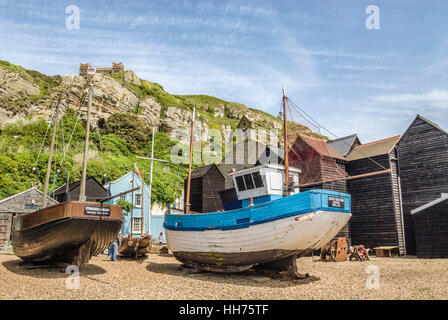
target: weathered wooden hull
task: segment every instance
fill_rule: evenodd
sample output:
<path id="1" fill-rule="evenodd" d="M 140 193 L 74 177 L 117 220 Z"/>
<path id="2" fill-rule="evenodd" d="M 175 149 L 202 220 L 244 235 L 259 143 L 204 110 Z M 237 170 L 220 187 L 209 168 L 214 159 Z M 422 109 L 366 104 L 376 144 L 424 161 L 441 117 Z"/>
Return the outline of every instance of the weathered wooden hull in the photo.
<path id="1" fill-rule="evenodd" d="M 70 201 L 66 202 L 24 215 L 15 216 L 13 220 L 12 243 L 14 253 L 24 261 L 44 263 L 65 263 L 81 267 L 88 262 L 91 256 L 99 253 L 106 249 L 117 236 L 121 227 L 121 207 L 116 205 L 104 205 L 103 207 L 110 208 L 109 216 L 90 214 L 85 214 L 85 206 L 100 207 L 98 203 Z"/>
<path id="2" fill-rule="evenodd" d="M 279 261 L 291 256 L 301 256 L 313 250 L 319 249 L 337 234 L 350 218 L 350 196 L 346 194 L 336 193 L 337 195 L 346 199 L 344 208 L 336 209 L 327 206 L 324 199 L 335 194 L 331 191 L 308 191 L 316 196 L 307 197 L 303 194 L 299 194 L 251 207 L 220 213 L 216 213 L 216 217 L 209 217 L 210 226 L 196 231 L 194 225 L 206 217 L 195 217 L 188 215 L 169 216 L 165 221 L 165 229 L 168 247 L 179 261 L 200 269 L 222 272 L 237 272 L 246 270 L 253 266 Z"/>
<path id="3" fill-rule="evenodd" d="M 119 254 L 124 256 L 133 257 L 137 257 L 149 253 L 151 248 L 151 237 L 138 238 L 132 237 L 134 238 L 125 238 L 121 239 L 121 244 L 118 250 Z"/>

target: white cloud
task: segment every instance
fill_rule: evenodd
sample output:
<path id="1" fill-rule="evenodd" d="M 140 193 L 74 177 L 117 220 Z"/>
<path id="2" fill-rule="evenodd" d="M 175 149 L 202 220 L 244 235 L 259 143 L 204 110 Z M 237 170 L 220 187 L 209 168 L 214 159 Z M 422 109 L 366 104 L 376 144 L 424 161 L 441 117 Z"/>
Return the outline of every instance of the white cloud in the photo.
<path id="1" fill-rule="evenodd" d="M 380 95 L 372 97 L 372 100 L 380 102 L 397 103 L 419 103 L 423 102 L 429 104 L 447 107 L 448 105 L 448 90 L 433 90 L 426 93 L 419 94 L 411 93 L 398 94 L 384 95 Z"/>
<path id="2" fill-rule="evenodd" d="M 359 71 L 368 71 L 383 70 L 387 68 L 383 66 L 373 65 L 331 65 L 331 68 L 338 69 L 352 70 Z"/>

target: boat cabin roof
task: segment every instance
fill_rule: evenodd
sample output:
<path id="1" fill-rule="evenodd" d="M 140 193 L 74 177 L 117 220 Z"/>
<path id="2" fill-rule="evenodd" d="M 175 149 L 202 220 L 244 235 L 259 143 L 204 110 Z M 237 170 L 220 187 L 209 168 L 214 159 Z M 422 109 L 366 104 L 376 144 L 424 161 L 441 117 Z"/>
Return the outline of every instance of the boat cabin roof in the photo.
<path id="1" fill-rule="evenodd" d="M 262 164 L 264 165 L 260 165 L 236 171 L 229 173 L 230 176 L 251 173 L 265 168 L 269 169 L 280 170 L 284 170 L 284 166 L 279 164 Z M 299 169 L 294 167 L 289 167 L 289 171 L 295 173 L 299 173 L 303 172 Z"/>

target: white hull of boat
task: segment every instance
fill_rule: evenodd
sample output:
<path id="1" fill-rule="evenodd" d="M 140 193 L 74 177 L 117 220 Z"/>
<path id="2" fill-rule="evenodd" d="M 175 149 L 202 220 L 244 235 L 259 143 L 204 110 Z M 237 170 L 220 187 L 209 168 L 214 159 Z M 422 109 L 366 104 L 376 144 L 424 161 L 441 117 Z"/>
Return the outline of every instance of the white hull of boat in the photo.
<path id="1" fill-rule="evenodd" d="M 218 262 L 220 266 L 231 265 L 240 265 L 257 264 L 283 258 L 292 255 L 304 254 L 312 250 L 319 249 L 336 236 L 351 217 L 351 213 L 328 211 L 316 211 L 258 224 L 250 226 L 246 228 L 226 230 L 184 231 L 177 231 L 165 229 L 168 246 L 179 260 L 187 260 L 208 265 L 207 256 L 211 258 L 210 263 Z"/>

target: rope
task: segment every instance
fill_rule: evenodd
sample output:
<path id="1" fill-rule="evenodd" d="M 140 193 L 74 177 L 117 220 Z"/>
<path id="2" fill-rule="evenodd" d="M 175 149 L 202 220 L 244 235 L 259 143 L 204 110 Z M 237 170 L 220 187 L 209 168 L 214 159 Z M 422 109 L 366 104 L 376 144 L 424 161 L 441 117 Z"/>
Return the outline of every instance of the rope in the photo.
<path id="1" fill-rule="evenodd" d="M 33 171 L 37 170 L 36 169 L 37 164 L 44 146 L 46 139 L 48 135 L 49 130 L 51 126 L 47 122 L 47 127 L 45 135 L 40 147 L 38 154 L 38 155 L 35 162 L 33 167 Z M 55 115 L 56 110 L 55 110 L 51 118 L 50 124 L 53 120 Z"/>
<path id="2" fill-rule="evenodd" d="M 316 121 L 309 115 L 298 106 L 291 100 L 288 98 L 286 99 L 290 102 L 291 102 L 292 105 L 299 114 L 304 114 L 310 119 L 314 122 L 317 127 L 320 127 L 338 139 L 339 137 L 332 132 L 327 129 Z M 358 150 L 358 151 L 368 159 L 376 164 L 385 170 L 387 170 L 387 168 L 386 168 L 376 161 L 370 157 L 366 155 Z M 343 141 L 347 146 L 350 146 L 347 142 Z"/>

